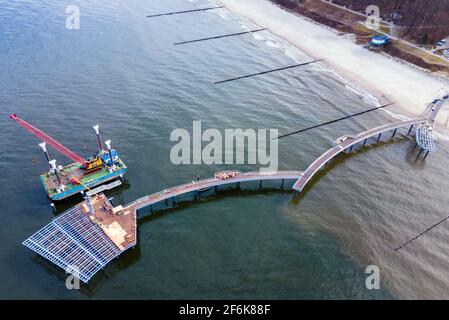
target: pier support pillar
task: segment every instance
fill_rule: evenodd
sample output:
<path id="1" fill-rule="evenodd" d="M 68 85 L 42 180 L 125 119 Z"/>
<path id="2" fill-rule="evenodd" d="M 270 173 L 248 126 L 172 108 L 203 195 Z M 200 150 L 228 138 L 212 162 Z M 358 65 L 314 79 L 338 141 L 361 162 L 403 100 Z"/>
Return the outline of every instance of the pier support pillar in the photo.
<path id="1" fill-rule="evenodd" d="M 148 206 L 150 207 L 150 213 L 153 214 L 153 209 L 152 205 Z"/>
<path id="2" fill-rule="evenodd" d="M 284 186 L 284 181 L 286 180 L 282 179 L 281 186 L 281 190 L 283 190 Z"/>
<path id="3" fill-rule="evenodd" d="M 363 145 L 364 147 L 366 145 L 367 141 L 367 139 L 365 139 Z"/>
<path id="4" fill-rule="evenodd" d="M 414 125 L 411 125 L 411 126 L 407 134 L 408 135 L 410 135 L 411 132 L 414 127 Z"/>
<path id="5" fill-rule="evenodd" d="M 431 151 L 427 151 L 424 157 L 424 159 L 426 159 L 430 152 Z"/>
<path id="6" fill-rule="evenodd" d="M 174 196 L 172 199 L 173 206 L 176 205 L 176 200 Z"/>
<path id="7" fill-rule="evenodd" d="M 239 190 L 240 186 L 240 182 L 237 182 L 236 185 L 236 186 Z"/>
<path id="8" fill-rule="evenodd" d="M 218 186 L 214 186 L 215 193 L 216 192 L 218 192 Z"/>
<path id="9" fill-rule="evenodd" d="M 353 147 L 355 146 L 352 145 L 349 152 L 351 153 L 353 151 Z"/>
<path id="10" fill-rule="evenodd" d="M 168 205 L 168 199 L 165 199 L 165 204 Z"/>
<path id="11" fill-rule="evenodd" d="M 381 132 L 378 136 L 377 141 L 378 143 L 380 141 L 382 134 Z"/>
<path id="12" fill-rule="evenodd" d="M 393 138 L 396 134 L 398 129 L 396 128 L 393 133 L 393 134 L 391 138 Z"/>
<path id="13" fill-rule="evenodd" d="M 262 188 L 262 180 L 260 180 L 259 183 L 259 188 Z"/>
<path id="14" fill-rule="evenodd" d="M 421 148 L 417 156 L 417 160 L 419 158 L 423 151 L 423 149 Z"/>

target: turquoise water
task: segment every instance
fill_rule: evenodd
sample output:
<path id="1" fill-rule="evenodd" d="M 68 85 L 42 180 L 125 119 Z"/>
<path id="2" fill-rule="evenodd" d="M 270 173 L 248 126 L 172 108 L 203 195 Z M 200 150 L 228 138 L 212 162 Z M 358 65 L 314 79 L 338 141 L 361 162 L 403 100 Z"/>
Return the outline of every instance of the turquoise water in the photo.
<path id="1" fill-rule="evenodd" d="M 129 168 L 124 187 L 108 192 L 116 203 L 126 204 L 139 197 L 225 169 L 258 170 L 257 166 L 247 165 L 239 166 L 173 165 L 170 161 L 170 132 L 177 128 L 191 129 L 193 120 L 202 120 L 204 128 L 273 128 L 287 132 L 372 107 L 374 102 L 368 95 L 358 94 L 324 66 L 315 65 L 216 86 L 213 82 L 311 59 L 266 32 L 175 47 L 174 42 L 242 31 L 242 27 L 258 27 L 223 10 L 147 19 L 145 15 L 211 5 L 204 1 L 108 1 L 100 3 L 77 1 L 81 11 L 81 30 L 65 30 L 65 3 L 50 1 L 5 1 L 0 4 L 0 136 L 2 155 L 0 159 L 0 195 L 2 248 L 0 254 L 0 298 L 74 299 L 137 298 L 220 298 L 312 299 L 445 298 L 449 289 L 447 229 L 444 225 L 397 253 L 392 249 L 446 215 L 449 183 L 447 165 L 448 147 L 443 141 L 425 163 L 414 161 L 413 140 L 402 137 L 340 157 L 313 181 L 310 188 L 298 198 L 291 192 L 279 191 L 279 183 L 265 184 L 271 188 L 258 190 L 257 184 L 244 184 L 241 191 L 229 189 L 195 202 L 188 196 L 175 206 L 139 220 L 138 246 L 112 263 L 78 292 L 65 289 L 65 273 L 22 246 L 21 242 L 54 217 L 37 176 L 47 168 L 35 139 L 6 116 L 16 113 L 54 137 L 76 152 L 86 156 L 95 150 L 95 138 L 91 125 L 101 124 L 104 138 L 110 138 Z M 287 170 L 303 170 L 338 137 L 395 120 L 380 111 L 285 139 L 279 143 L 279 168 Z M 375 264 L 381 270 L 381 290 L 370 291 L 365 288 L 365 267 Z M 50 150 L 61 164 L 68 161 Z"/>

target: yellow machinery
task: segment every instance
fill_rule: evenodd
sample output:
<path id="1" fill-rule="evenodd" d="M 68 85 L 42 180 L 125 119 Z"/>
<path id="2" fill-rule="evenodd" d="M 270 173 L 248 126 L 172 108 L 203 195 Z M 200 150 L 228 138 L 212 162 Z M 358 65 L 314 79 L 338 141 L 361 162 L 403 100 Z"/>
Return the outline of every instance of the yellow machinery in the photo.
<path id="1" fill-rule="evenodd" d="M 86 173 L 90 173 L 94 171 L 98 170 L 102 168 L 103 162 L 99 156 L 95 156 L 91 158 L 83 165 L 83 169 L 85 169 Z"/>

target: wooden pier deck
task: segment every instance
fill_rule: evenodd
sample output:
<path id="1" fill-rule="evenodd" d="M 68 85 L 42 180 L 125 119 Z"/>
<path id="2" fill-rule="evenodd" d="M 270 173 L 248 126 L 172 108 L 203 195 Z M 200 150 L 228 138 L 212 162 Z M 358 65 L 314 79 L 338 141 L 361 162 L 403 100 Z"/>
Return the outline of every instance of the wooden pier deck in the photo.
<path id="1" fill-rule="evenodd" d="M 132 209 L 136 211 L 146 207 L 174 197 L 193 192 L 225 185 L 253 181 L 278 180 L 297 180 L 302 176 L 303 172 L 301 171 L 278 171 L 274 172 L 254 172 L 242 173 L 233 178 L 224 179 L 212 178 L 204 179 L 197 181 L 192 181 L 192 182 L 177 186 L 143 197 L 125 206 L 125 210 Z"/>

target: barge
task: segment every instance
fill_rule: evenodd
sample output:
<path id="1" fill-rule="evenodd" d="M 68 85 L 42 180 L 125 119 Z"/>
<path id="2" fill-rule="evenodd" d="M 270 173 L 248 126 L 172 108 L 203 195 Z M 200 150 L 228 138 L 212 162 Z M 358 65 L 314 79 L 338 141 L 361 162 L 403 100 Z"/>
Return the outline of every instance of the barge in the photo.
<path id="1" fill-rule="evenodd" d="M 40 175 L 40 179 L 50 201 L 59 201 L 70 197 L 79 194 L 83 195 L 85 191 L 91 191 L 91 189 L 104 184 L 113 180 L 118 180 L 122 181 L 127 169 L 126 165 L 116 150 L 111 148 L 111 140 L 102 142 L 98 125 L 93 127 L 97 135 L 98 151 L 87 160 L 68 149 L 60 143 L 40 130 L 36 128 L 13 113 L 10 117 L 24 128 L 43 141 L 39 145 L 43 151 L 46 159 L 49 165 L 49 171 Z M 75 162 L 65 166 L 57 165 L 55 160 L 51 160 L 47 148 L 47 144 L 51 146 L 56 150 L 69 158 Z M 122 183 L 113 183 L 109 185 L 114 188 Z"/>

